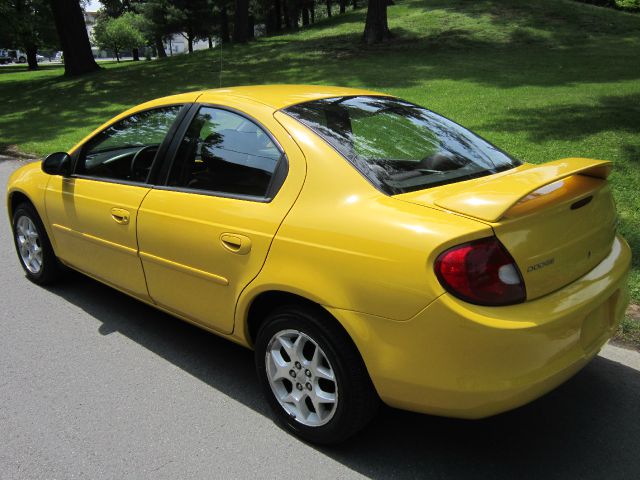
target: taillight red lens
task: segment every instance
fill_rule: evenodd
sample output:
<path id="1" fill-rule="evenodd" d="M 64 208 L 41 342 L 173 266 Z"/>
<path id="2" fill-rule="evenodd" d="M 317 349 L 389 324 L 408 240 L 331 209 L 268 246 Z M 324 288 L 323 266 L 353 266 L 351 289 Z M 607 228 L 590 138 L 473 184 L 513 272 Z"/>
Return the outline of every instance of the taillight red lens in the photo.
<path id="1" fill-rule="evenodd" d="M 435 272 L 440 282 L 446 290 L 457 297 L 474 304 L 498 306 L 523 302 L 526 298 L 525 286 L 520 272 L 514 260 L 497 238 L 490 237 L 453 247 L 447 250 L 438 256 L 435 263 Z"/>

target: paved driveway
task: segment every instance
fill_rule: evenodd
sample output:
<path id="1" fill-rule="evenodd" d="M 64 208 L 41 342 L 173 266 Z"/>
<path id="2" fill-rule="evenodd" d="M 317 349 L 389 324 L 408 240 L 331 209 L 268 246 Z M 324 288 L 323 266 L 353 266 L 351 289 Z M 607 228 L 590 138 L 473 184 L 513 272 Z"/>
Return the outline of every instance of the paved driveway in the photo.
<path id="1" fill-rule="evenodd" d="M 297 440 L 275 427 L 260 395 L 253 370 L 251 352 L 174 319 L 78 274 L 63 284 L 45 290 L 26 281 L 15 256 L 4 207 L 0 215 L 0 471 L 0 479 L 143 478 L 358 478 L 541 478 L 640 478 L 640 362 L 637 354 L 610 347 L 604 352 L 610 359 L 599 357 L 572 380 L 547 396 L 519 410 L 483 421 L 459 421 L 384 409 L 371 427 L 342 447 L 317 449 Z M 19 164 L 0 161 L 0 185 L 5 186 L 9 174 Z"/>

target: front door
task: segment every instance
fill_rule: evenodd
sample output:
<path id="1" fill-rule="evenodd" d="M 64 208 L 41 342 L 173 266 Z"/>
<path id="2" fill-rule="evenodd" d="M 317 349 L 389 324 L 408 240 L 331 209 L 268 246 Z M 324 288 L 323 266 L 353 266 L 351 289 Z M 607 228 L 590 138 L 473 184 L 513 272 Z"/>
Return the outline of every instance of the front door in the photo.
<path id="1" fill-rule="evenodd" d="M 147 183 L 147 177 L 158 150 L 182 106 L 168 106 L 135 114 L 117 122 L 90 139 L 80 150 L 73 175 L 67 178 L 56 176 L 50 180 L 45 195 L 47 214 L 52 227 L 58 257 L 70 265 L 101 280 L 138 297 L 149 298 L 138 253 L 137 234 L 137 220 L 138 208 L 150 189 Z"/>
<path id="2" fill-rule="evenodd" d="M 139 211 L 138 228 L 140 251 L 150 295 L 156 303 L 188 319 L 224 333 L 232 332 L 236 300 L 244 287 L 258 274 L 264 263 L 273 237 L 301 187 L 303 175 L 287 176 L 287 157 L 304 165 L 300 150 L 291 141 L 286 156 L 273 137 L 248 117 L 226 109 L 202 106 L 193 119 L 179 147 L 165 187 L 155 187 L 145 198 Z"/>

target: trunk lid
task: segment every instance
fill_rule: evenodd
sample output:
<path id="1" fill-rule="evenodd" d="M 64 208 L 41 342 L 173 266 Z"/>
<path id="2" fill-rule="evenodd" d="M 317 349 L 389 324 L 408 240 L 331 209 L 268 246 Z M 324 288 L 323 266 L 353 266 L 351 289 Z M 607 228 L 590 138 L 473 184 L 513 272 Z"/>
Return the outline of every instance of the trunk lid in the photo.
<path id="1" fill-rule="evenodd" d="M 606 179 L 611 171 L 611 162 L 578 158 L 568 158 L 540 165 L 525 164 L 514 169 L 485 177 L 395 196 L 399 200 L 441 209 L 478 220 L 491 226 L 499 239 L 514 258 L 522 274 L 529 300 L 548 294 L 574 281 L 595 267 L 609 253 L 614 240 L 617 217 L 610 187 Z"/>

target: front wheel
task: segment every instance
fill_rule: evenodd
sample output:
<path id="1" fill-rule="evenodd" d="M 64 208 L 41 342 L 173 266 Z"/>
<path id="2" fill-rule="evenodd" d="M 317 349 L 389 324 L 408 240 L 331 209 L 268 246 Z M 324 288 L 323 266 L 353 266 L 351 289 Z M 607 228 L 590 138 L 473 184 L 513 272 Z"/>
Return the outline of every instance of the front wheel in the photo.
<path id="1" fill-rule="evenodd" d="M 322 444 L 336 443 L 344 440 L 364 427 L 375 414 L 379 401 L 363 362 L 352 341 L 329 314 L 319 308 L 294 305 L 278 309 L 267 318 L 258 333 L 255 348 L 255 359 L 257 372 L 265 394 L 279 422 L 288 430 L 307 441 Z"/>
<path id="2" fill-rule="evenodd" d="M 13 229 L 15 246 L 22 266 L 28 278 L 35 283 L 43 285 L 53 282 L 59 277 L 61 268 L 59 264 L 40 218 L 34 208 L 29 203 L 22 203 L 15 210 L 13 216 Z"/>

